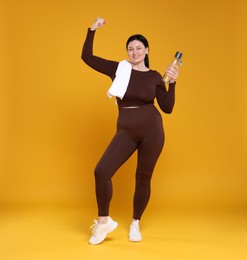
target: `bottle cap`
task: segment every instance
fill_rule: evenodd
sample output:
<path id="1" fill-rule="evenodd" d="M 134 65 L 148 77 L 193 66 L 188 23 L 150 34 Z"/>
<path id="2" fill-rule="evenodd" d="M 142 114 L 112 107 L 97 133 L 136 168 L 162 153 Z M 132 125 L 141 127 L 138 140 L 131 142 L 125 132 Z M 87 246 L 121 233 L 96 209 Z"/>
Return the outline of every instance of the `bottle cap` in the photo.
<path id="1" fill-rule="evenodd" d="M 182 59 L 182 55 L 183 55 L 181 52 L 177 51 L 174 57 L 180 60 Z"/>

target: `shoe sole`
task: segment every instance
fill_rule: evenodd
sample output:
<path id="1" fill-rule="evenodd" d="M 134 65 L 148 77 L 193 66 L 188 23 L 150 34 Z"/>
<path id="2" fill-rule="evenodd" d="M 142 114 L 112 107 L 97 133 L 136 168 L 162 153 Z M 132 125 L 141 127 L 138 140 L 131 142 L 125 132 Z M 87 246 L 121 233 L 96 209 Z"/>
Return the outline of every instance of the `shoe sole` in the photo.
<path id="1" fill-rule="evenodd" d="M 136 240 L 138 239 L 133 239 L 129 238 L 129 241 L 134 242 L 139 242 L 143 239 Z"/>
<path id="2" fill-rule="evenodd" d="M 103 242 L 107 236 L 109 234 L 115 230 L 117 228 L 118 224 L 119 223 L 115 222 L 114 225 L 110 231 L 109 231 L 105 234 L 104 235 L 102 238 L 102 239 L 95 243 L 90 243 L 90 242 L 89 240 L 89 244 L 93 245 L 97 245 Z"/>

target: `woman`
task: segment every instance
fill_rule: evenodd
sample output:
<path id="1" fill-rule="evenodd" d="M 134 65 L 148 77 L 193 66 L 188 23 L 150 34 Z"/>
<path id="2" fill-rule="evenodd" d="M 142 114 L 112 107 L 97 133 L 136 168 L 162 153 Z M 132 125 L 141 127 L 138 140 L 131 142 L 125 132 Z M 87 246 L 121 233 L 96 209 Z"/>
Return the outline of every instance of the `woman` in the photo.
<path id="1" fill-rule="evenodd" d="M 119 112 L 117 124 L 117 132 L 98 163 L 95 169 L 95 178 L 96 194 L 98 209 L 98 219 L 93 226 L 93 233 L 89 241 L 90 244 L 100 244 L 106 237 L 111 232 L 116 229 L 118 223 L 113 220 L 109 215 L 109 209 L 112 196 L 112 184 L 111 179 L 115 173 L 137 149 L 138 157 L 135 191 L 133 203 L 133 217 L 129 233 L 129 240 L 137 242 L 142 240 L 139 226 L 139 222 L 150 198 L 150 184 L 153 171 L 164 144 L 164 133 L 161 115 L 153 104 L 156 97 L 159 106 L 162 111 L 166 113 L 171 113 L 174 105 L 175 97 L 175 82 L 178 75 L 178 67 L 168 67 L 167 72 L 172 79 L 168 91 L 162 79 L 162 77 L 157 71 L 149 69 L 148 53 L 149 49 L 148 42 L 141 34 L 134 35 L 129 38 L 126 45 L 129 61 L 116 62 L 98 57 L 93 54 L 93 43 L 95 31 L 105 25 L 106 21 L 102 18 L 97 18 L 88 31 L 84 44 L 81 57 L 84 62 L 95 70 L 108 76 L 112 79 L 113 83 L 108 92 L 109 97 L 115 96 L 117 101 Z"/>

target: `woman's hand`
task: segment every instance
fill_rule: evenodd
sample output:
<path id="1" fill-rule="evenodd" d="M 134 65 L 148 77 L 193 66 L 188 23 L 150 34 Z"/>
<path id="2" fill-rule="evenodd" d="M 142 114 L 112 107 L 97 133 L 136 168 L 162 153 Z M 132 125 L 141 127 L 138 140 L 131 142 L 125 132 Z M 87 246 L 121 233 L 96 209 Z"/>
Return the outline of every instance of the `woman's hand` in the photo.
<path id="1" fill-rule="evenodd" d="M 97 17 L 95 21 L 90 28 L 91 30 L 95 30 L 105 25 L 106 24 L 106 20 L 103 18 Z"/>
<path id="2" fill-rule="evenodd" d="M 176 80 L 178 76 L 178 66 L 174 65 L 169 65 L 166 71 L 167 75 L 171 77 L 170 83 L 174 83 Z"/>

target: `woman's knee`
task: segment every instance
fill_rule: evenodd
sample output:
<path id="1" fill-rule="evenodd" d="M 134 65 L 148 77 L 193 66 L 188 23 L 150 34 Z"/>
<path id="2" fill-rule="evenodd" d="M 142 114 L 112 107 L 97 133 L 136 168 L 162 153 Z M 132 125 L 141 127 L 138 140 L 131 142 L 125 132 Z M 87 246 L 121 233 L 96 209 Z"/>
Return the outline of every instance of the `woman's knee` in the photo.
<path id="1" fill-rule="evenodd" d="M 153 171 L 140 171 L 142 172 L 137 172 L 136 177 L 136 181 L 140 183 L 141 184 L 149 184 L 151 182 L 152 172 Z"/>
<path id="2" fill-rule="evenodd" d="M 105 168 L 102 164 L 98 164 L 95 168 L 94 173 L 95 178 L 98 180 L 106 180 L 111 179 L 112 174 L 111 170 L 106 167 Z"/>
<path id="3" fill-rule="evenodd" d="M 103 177 L 101 176 L 104 176 L 103 172 L 104 172 L 103 168 L 101 166 L 97 165 L 94 170 L 94 175 L 96 179 L 101 178 Z"/>

